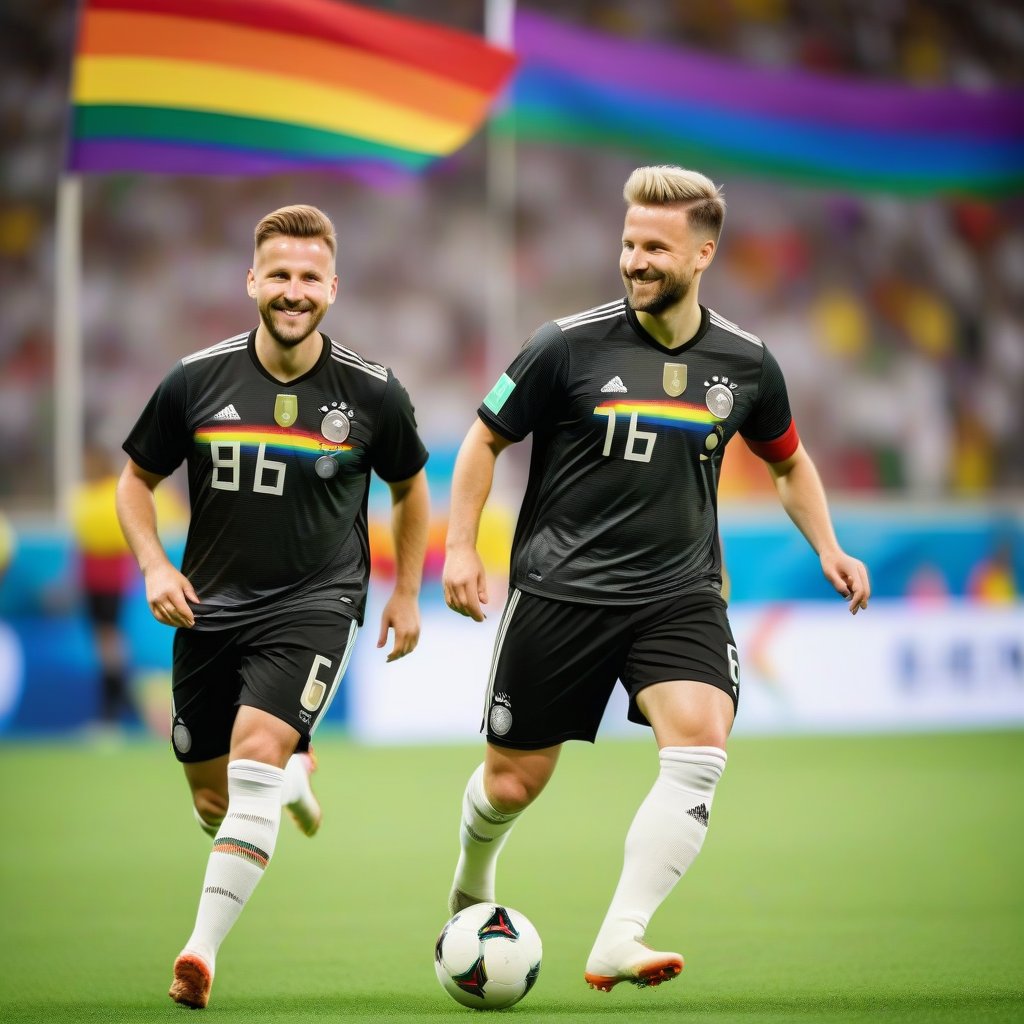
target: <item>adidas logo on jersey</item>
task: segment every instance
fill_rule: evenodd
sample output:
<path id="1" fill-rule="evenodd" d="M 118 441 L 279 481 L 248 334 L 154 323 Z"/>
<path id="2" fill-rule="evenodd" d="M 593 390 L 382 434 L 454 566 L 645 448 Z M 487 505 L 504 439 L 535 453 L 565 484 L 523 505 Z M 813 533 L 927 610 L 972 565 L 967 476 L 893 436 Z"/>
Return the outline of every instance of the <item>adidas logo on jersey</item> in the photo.
<path id="1" fill-rule="evenodd" d="M 626 393 L 628 390 L 623 383 L 619 376 L 615 376 L 604 385 L 601 389 L 601 393 Z"/>
<path id="2" fill-rule="evenodd" d="M 213 420 L 235 420 L 240 421 L 241 417 L 237 412 L 233 404 L 229 404 L 213 416 Z"/>

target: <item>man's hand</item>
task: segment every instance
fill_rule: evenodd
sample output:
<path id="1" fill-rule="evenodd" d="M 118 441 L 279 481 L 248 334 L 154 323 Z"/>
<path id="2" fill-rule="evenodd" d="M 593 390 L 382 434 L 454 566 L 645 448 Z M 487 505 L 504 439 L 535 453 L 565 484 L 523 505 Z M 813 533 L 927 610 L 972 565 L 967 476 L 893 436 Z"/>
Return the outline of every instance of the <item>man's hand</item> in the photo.
<path id="1" fill-rule="evenodd" d="M 848 555 L 839 549 L 829 552 L 823 552 L 820 560 L 823 573 L 839 594 L 848 600 L 850 613 L 856 615 L 858 610 L 866 609 L 871 591 L 868 570 L 863 562 Z"/>
<path id="2" fill-rule="evenodd" d="M 383 648 L 387 642 L 389 629 L 394 631 L 394 643 L 386 658 L 387 664 L 395 661 L 412 652 L 417 646 L 420 634 L 420 620 L 417 596 L 395 593 L 388 601 L 382 613 L 380 628 L 377 644 L 378 649 Z"/>
<path id="3" fill-rule="evenodd" d="M 188 602 L 201 603 L 188 579 L 169 563 L 150 570 L 144 574 L 147 602 L 152 613 L 159 622 L 175 627 L 193 627 L 196 620 Z"/>
<path id="4" fill-rule="evenodd" d="M 449 548 L 446 558 L 442 578 L 445 601 L 449 608 L 478 622 L 483 621 L 486 616 L 481 606 L 488 603 L 486 572 L 476 549 L 471 547 Z"/>

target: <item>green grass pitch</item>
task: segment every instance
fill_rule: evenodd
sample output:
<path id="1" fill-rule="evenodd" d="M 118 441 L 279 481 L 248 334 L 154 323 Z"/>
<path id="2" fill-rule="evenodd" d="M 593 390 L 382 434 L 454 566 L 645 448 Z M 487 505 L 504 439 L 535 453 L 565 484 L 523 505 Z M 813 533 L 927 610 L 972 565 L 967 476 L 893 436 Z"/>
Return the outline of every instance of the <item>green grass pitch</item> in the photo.
<path id="1" fill-rule="evenodd" d="M 499 876 L 499 897 L 534 920 L 546 947 L 537 988 L 510 1013 L 519 1021 L 744 1021 L 1024 1021 L 1024 732 L 974 734 L 733 740 L 703 853 L 652 922 L 649 939 L 684 953 L 688 967 L 677 981 L 654 989 L 592 993 L 581 980 L 585 958 L 618 873 L 623 834 L 656 769 L 653 743 L 621 740 L 569 745 L 549 790 L 521 821 L 506 848 Z M 285 820 L 271 869 L 221 951 L 211 1004 L 200 1019 L 247 1022 L 468 1021 L 476 1017 L 447 998 L 434 978 L 431 947 L 444 919 L 462 787 L 482 747 L 364 748 L 336 734 L 320 738 L 317 788 L 327 815 L 320 835 L 307 841 Z M 43 744 L 0 746 L 5 811 L 0 860 L 0 1021 L 181 1021 L 191 1013 L 166 998 L 172 960 L 191 928 L 209 843 L 193 822 L 180 770 L 162 744 L 142 740 L 115 750 Z"/>

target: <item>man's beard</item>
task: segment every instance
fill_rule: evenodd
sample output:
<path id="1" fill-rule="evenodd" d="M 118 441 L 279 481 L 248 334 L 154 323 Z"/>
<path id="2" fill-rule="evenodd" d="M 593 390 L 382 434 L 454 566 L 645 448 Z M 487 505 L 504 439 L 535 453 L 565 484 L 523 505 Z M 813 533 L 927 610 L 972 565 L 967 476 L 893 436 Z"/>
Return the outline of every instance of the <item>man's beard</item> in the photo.
<path id="1" fill-rule="evenodd" d="M 654 294 L 639 303 L 633 290 L 636 282 L 631 278 L 627 278 L 627 289 L 630 307 L 634 310 L 654 315 L 660 314 L 679 303 L 684 299 L 688 292 L 692 283 L 692 276 L 688 282 L 676 277 L 670 278 L 663 277 L 655 280 L 660 281 L 660 286 Z"/>
<path id="2" fill-rule="evenodd" d="M 295 347 L 316 331 L 326 312 L 326 309 L 318 309 L 314 306 L 308 307 L 298 307 L 299 311 L 311 314 L 311 322 L 309 328 L 299 335 L 293 333 L 285 334 L 279 330 L 273 318 L 274 310 L 285 311 L 291 309 L 286 305 L 276 306 L 269 304 L 260 307 L 259 312 L 263 324 L 273 339 L 281 346 L 287 348 Z"/>

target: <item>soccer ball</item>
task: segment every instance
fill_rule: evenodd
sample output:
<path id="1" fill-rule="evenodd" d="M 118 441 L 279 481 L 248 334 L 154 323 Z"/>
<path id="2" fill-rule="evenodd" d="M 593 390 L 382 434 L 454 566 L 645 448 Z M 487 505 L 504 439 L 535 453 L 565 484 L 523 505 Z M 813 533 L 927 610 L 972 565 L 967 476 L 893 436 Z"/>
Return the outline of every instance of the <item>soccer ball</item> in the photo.
<path id="1" fill-rule="evenodd" d="M 512 1005 L 524 997 L 536 982 L 541 966 L 542 944 L 537 930 L 523 914 L 511 908 L 491 903 L 480 903 L 460 911 L 443 928 L 435 944 L 435 967 L 438 979 L 447 993 L 461 1005 L 482 1010 L 501 1009 Z"/>

